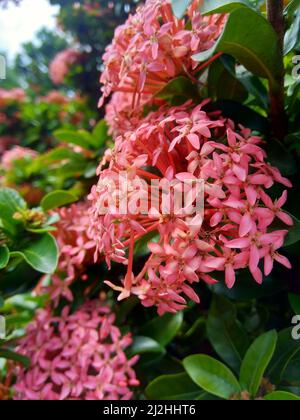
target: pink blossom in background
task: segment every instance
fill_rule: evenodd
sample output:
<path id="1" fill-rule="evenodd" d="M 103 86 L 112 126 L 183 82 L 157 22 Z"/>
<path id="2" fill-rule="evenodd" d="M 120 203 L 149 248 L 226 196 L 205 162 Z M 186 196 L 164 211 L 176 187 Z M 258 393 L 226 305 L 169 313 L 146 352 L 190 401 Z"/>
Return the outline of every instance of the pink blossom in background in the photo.
<path id="1" fill-rule="evenodd" d="M 192 27 L 187 30 L 186 19 L 177 20 L 173 13 L 170 0 L 147 0 L 143 6 L 138 7 L 137 12 L 129 17 L 126 23 L 116 29 L 112 44 L 108 46 L 103 57 L 105 68 L 100 80 L 103 85 L 102 90 L 102 98 L 99 105 L 113 92 L 122 92 L 127 94 L 132 103 L 132 109 L 139 107 L 143 95 L 154 95 L 159 91 L 171 80 L 180 75 L 186 76 L 195 82 L 195 76 L 200 69 L 201 65 L 193 60 L 192 55 L 207 50 L 212 47 L 222 32 L 226 17 L 222 15 L 215 15 L 207 17 L 200 16 L 199 7 L 202 0 L 193 0 L 186 14 L 192 20 Z"/>
<path id="2" fill-rule="evenodd" d="M 0 136 L 0 157 L 2 156 L 4 152 L 6 152 L 9 148 L 17 143 L 17 139 L 11 136 Z M 1 124 L 1 119 L 0 121 Z M 0 117 L 1 118 L 1 114 Z"/>
<path id="3" fill-rule="evenodd" d="M 64 308 L 60 316 L 54 316 L 49 308 L 38 312 L 34 321 L 28 326 L 26 334 L 20 341 L 16 351 L 30 359 L 31 363 L 29 370 L 19 366 L 16 371 L 16 383 L 13 388 L 14 400 L 130 400 L 133 396 L 132 388 L 140 384 L 132 367 L 138 360 L 138 356 L 128 359 L 124 352 L 132 343 L 131 334 L 122 335 L 118 327 L 114 325 L 115 321 L 115 316 L 108 307 L 99 301 L 86 303 L 72 315 L 68 307 Z"/>
<path id="4" fill-rule="evenodd" d="M 268 162 L 262 138 L 253 135 L 250 130 L 223 118 L 219 113 L 209 114 L 202 110 L 207 101 L 195 107 L 191 101 L 181 106 L 173 107 L 165 106 L 141 120 L 135 128 L 119 136 L 114 149 L 108 152 L 98 170 L 99 183 L 93 187 L 89 198 L 91 202 L 90 217 L 90 233 L 97 245 L 96 260 L 104 258 L 109 266 L 113 261 L 127 265 L 127 273 L 121 285 L 108 281 L 109 286 L 120 292 L 120 300 L 135 294 L 140 298 L 144 306 L 157 306 L 160 315 L 166 312 L 175 312 L 186 307 L 187 297 L 199 303 L 199 298 L 191 286 L 202 281 L 209 284 L 217 283 L 213 272 L 223 272 L 226 285 L 231 289 L 236 281 L 236 270 L 248 268 L 257 283 L 262 283 L 263 277 L 259 262 L 265 260 L 265 274 L 269 275 L 275 260 L 289 268 L 290 264 L 286 258 L 278 253 L 288 232 L 284 226 L 291 226 L 294 222 L 282 209 L 287 197 L 286 191 L 279 200 L 273 202 L 267 192 L 276 182 L 291 188 L 291 183 L 281 175 L 278 169 L 271 166 Z M 113 180 L 118 188 L 113 194 L 122 197 L 124 184 L 128 183 L 129 199 L 134 197 L 133 181 L 138 178 L 146 182 L 146 189 L 151 180 L 204 180 L 204 220 L 196 219 L 191 223 L 183 208 L 181 214 L 163 214 L 160 209 L 148 208 L 148 214 L 134 213 L 128 207 L 125 215 L 112 208 L 106 215 L 99 211 L 103 203 L 110 202 L 111 196 L 108 185 Z M 134 273 L 133 262 L 135 246 L 146 235 L 153 235 L 148 246 L 151 255 L 140 273 Z M 271 226 L 276 218 L 282 223 L 282 228 L 277 230 Z M 141 200 L 148 205 L 150 191 Z"/>
<path id="5" fill-rule="evenodd" d="M 0 89 L 0 107 L 1 107 L 5 106 L 11 102 L 24 102 L 26 99 L 26 94 L 24 90 L 20 88 L 16 88 L 8 90 L 4 89 Z"/>
<path id="6" fill-rule="evenodd" d="M 40 101 L 43 102 L 51 104 L 64 105 L 70 102 L 69 98 L 65 96 L 65 95 L 58 91 L 51 91 L 45 96 L 40 98 Z"/>
<path id="7" fill-rule="evenodd" d="M 54 83 L 58 85 L 63 83 L 65 78 L 69 71 L 71 66 L 75 64 L 79 59 L 81 54 L 77 51 L 73 49 L 67 49 L 57 54 L 53 60 L 50 64 L 49 69 L 49 74 L 51 79 Z"/>
<path id="8" fill-rule="evenodd" d="M 15 162 L 22 159 L 30 159 L 35 158 L 38 154 L 37 152 L 31 149 L 18 146 L 16 146 L 11 149 L 4 152 L 1 159 L 0 164 L 0 165 L 3 169 L 7 171 L 12 169 L 13 167 L 14 162 Z"/>
<path id="9" fill-rule="evenodd" d="M 58 303 L 60 297 L 63 297 L 70 301 L 74 298 L 69 288 L 77 278 L 86 279 L 85 273 L 88 266 L 94 263 L 93 257 L 96 249 L 96 244 L 94 240 L 89 234 L 89 216 L 88 211 L 89 205 L 86 203 L 76 203 L 68 207 L 57 210 L 60 218 L 56 225 L 57 230 L 54 232 L 60 252 L 59 261 L 57 272 L 52 279 L 51 284 L 47 290 L 54 301 Z"/>

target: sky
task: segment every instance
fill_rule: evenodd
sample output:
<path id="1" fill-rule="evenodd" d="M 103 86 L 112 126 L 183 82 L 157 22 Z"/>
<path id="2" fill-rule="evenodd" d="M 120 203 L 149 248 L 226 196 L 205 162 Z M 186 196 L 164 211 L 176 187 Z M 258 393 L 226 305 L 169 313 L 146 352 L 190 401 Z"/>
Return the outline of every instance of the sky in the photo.
<path id="1" fill-rule="evenodd" d="M 11 59 L 16 53 L 20 51 L 20 47 L 22 43 L 33 40 L 37 31 L 45 26 L 51 29 L 55 27 L 55 18 L 54 18 L 56 7 L 50 6 L 47 0 L 23 0 L 19 6 L 15 6 L 12 4 L 6 9 L 0 9 L 0 51 L 5 51 L 8 59 Z"/>

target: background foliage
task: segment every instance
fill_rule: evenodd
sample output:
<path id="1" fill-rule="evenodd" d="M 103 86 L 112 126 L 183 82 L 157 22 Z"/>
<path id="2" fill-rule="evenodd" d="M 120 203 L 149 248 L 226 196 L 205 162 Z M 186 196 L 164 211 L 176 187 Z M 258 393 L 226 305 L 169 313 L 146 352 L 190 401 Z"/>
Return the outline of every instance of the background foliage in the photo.
<path id="1" fill-rule="evenodd" d="M 265 278 L 262 287 L 252 282 L 244 271 L 239 272 L 236 286 L 231 291 L 221 284 L 210 286 L 196 285 L 202 297 L 201 305 L 190 303 L 187 309 L 175 315 L 157 316 L 154 310 L 141 307 L 135 298 L 116 305 L 114 296 L 103 283 L 108 272 L 104 265 L 93 265 L 89 268 L 87 284 L 78 279 L 71 288 L 74 295 L 73 309 L 79 306 L 84 298 L 95 298 L 105 291 L 116 312 L 118 325 L 125 331 L 130 329 L 136 338 L 128 353 L 141 355 L 136 370 L 141 383 L 135 398 L 186 400 L 237 399 L 300 400 L 300 341 L 294 340 L 291 334 L 291 318 L 300 312 L 300 211 L 298 203 L 299 185 L 300 129 L 300 72 L 295 78 L 293 59 L 300 54 L 300 1 L 293 0 L 285 4 L 284 43 L 282 52 L 279 37 L 266 17 L 265 1 L 203 1 L 203 13 L 231 13 L 221 38 L 212 49 L 194 58 L 200 62 L 206 62 L 217 53 L 221 53 L 201 75 L 207 80 L 199 86 L 182 77 L 171 81 L 158 96 L 171 103 L 183 102 L 190 98 L 213 98 L 209 108 L 222 110 L 224 115 L 264 136 L 270 161 L 282 171 L 293 183 L 287 208 L 295 222 L 283 251 L 293 264 L 291 272 L 277 266 L 271 276 Z M 97 108 L 100 92 L 98 81 L 102 66 L 101 58 L 114 30 L 137 5 L 136 1 L 114 1 L 94 0 L 89 2 L 68 0 L 50 0 L 51 4 L 59 5 L 58 22 L 60 30 L 57 35 L 43 28 L 35 41 L 26 44 L 8 71 L 9 78 L 1 83 L 0 88 L 9 89 L 22 86 L 27 93 L 24 101 L 13 101 L 0 110 L 8 119 L 0 124 L 0 139 L 10 135 L 19 145 L 34 149 L 38 154 L 15 160 L 10 168 L 1 167 L 0 212 L 0 314 L 6 316 L 8 337 L 0 342 L 0 380 L 5 384 L 9 359 L 26 365 L 30 362 L 14 352 L 16 342 L 39 307 L 44 307 L 47 297 L 36 294 L 42 272 L 44 281 L 57 268 L 58 250 L 53 236 L 57 208 L 82 200 L 96 181 L 96 169 L 106 149 L 112 145 L 112 140 L 102 114 Z M 80 60 L 71 68 L 62 85 L 56 86 L 49 77 L 48 66 L 57 53 L 70 46 L 81 52 Z M 172 0 L 174 13 L 180 18 L 190 1 Z M 44 99 L 54 89 L 66 98 L 65 103 L 51 103 Z M 138 267 L 145 259 L 145 244 L 141 243 L 134 262 Z M 111 277 L 119 278 L 123 274 L 119 266 L 114 265 Z"/>

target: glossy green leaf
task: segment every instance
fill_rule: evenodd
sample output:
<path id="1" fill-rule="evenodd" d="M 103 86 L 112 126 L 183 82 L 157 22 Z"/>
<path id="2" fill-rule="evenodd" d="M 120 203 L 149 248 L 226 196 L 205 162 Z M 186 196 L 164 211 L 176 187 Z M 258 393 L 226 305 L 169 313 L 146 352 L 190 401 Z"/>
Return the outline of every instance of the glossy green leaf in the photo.
<path id="1" fill-rule="evenodd" d="M 281 380 L 287 383 L 292 383 L 297 384 L 297 382 L 300 386 L 300 379 L 299 381 L 300 375 L 300 352 L 298 352 L 294 358 L 290 361 L 283 374 Z M 296 390 L 291 390 L 291 392 L 296 393 L 300 395 L 300 387 L 299 390 L 295 391 Z"/>
<path id="2" fill-rule="evenodd" d="M 150 383 L 146 389 L 145 393 L 148 399 L 153 400 L 194 400 L 198 398 L 203 397 L 203 392 L 190 378 L 186 373 L 178 373 L 180 374 L 168 375 L 163 375 L 157 378 Z"/>
<path id="3" fill-rule="evenodd" d="M 263 17 L 252 9 L 246 7 L 242 7 L 233 11 L 230 15 L 223 32 L 217 43 L 209 50 L 193 56 L 196 61 L 203 62 L 207 60 L 215 54 L 221 52 L 231 55 L 255 75 L 269 79 L 274 89 L 279 85 L 277 81 L 281 76 L 282 71 L 280 50 L 277 35 L 268 21 Z"/>
<path id="4" fill-rule="evenodd" d="M 25 293 L 31 290 L 37 283 L 40 278 L 40 274 L 32 269 L 33 268 L 23 261 L 12 270 L 2 271 L 0 269 L 0 294 L 6 299 L 17 294 Z"/>
<path id="5" fill-rule="evenodd" d="M 41 202 L 41 206 L 45 212 L 46 211 L 47 211 L 58 208 L 77 201 L 78 199 L 75 195 L 67 191 L 60 190 L 56 190 L 56 191 L 51 192 L 44 197 Z"/>
<path id="6" fill-rule="evenodd" d="M 10 256 L 9 255 L 9 248 L 8 250 L 7 246 L 0 246 L 0 269 L 4 269 L 7 265 L 9 261 Z"/>
<path id="7" fill-rule="evenodd" d="M 282 391 L 276 391 L 272 393 L 265 396 L 264 399 L 264 400 L 271 401 L 281 401 L 296 400 L 300 401 L 300 397 L 294 394 Z"/>
<path id="8" fill-rule="evenodd" d="M 54 132 L 54 136 L 60 141 L 69 143 L 82 147 L 83 149 L 90 150 L 92 145 L 91 142 L 90 138 L 87 137 L 86 133 L 88 134 L 90 133 L 78 132 L 71 130 L 69 130 L 61 129 Z"/>
<path id="9" fill-rule="evenodd" d="M 194 99 L 198 98 L 198 94 L 195 86 L 189 78 L 180 76 L 174 79 L 173 79 L 161 90 L 157 93 L 157 97 L 158 97 L 167 101 L 171 100 L 173 103 L 175 99 L 182 98 L 182 101 L 186 101 L 188 99 Z"/>
<path id="10" fill-rule="evenodd" d="M 295 244 L 299 242 L 300 240 L 300 222 L 297 218 L 292 215 L 290 216 L 293 218 L 294 224 L 289 230 L 289 232 L 285 239 L 284 247 L 287 247 Z"/>
<path id="11" fill-rule="evenodd" d="M 242 124 L 244 126 L 260 132 L 267 135 L 269 131 L 269 123 L 267 119 L 258 113 L 254 111 L 248 107 L 242 104 L 235 101 L 227 100 L 220 100 L 209 104 L 204 107 L 204 110 L 208 112 L 215 111 L 222 111 L 222 115 L 227 118 L 231 119 L 238 124 Z"/>
<path id="12" fill-rule="evenodd" d="M 150 337 L 157 341 L 164 347 L 176 336 L 180 329 L 182 325 L 183 319 L 183 313 L 179 311 L 176 315 L 170 314 L 166 314 L 161 317 L 157 317 L 152 320 L 142 328 L 142 332 L 145 336 Z"/>
<path id="13" fill-rule="evenodd" d="M 102 121 L 98 122 L 96 126 L 94 127 L 93 132 L 94 144 L 96 148 L 101 148 L 105 146 L 105 144 L 109 137 L 108 134 L 108 126 L 105 120 L 100 120 Z"/>
<path id="14" fill-rule="evenodd" d="M 136 336 L 130 349 L 130 355 L 153 353 L 164 353 L 164 348 L 156 341 L 151 338 L 142 336 Z"/>
<path id="15" fill-rule="evenodd" d="M 0 348 L 0 358 L 2 358 L 14 361 L 20 363 L 25 367 L 28 368 L 30 365 L 30 360 L 26 357 L 22 355 L 12 351 L 8 349 Z"/>
<path id="16" fill-rule="evenodd" d="M 276 331 L 270 331 L 258 337 L 250 347 L 247 352 L 242 364 L 240 374 L 240 380 L 241 386 L 245 387 L 249 391 L 254 398 L 258 391 L 265 372 L 274 354 L 278 337 Z"/>
<path id="17" fill-rule="evenodd" d="M 286 55 L 290 53 L 296 46 L 300 40 L 300 9 L 298 9 L 297 13 L 293 21 L 291 26 L 285 34 L 284 43 L 284 54 Z"/>
<path id="18" fill-rule="evenodd" d="M 48 233 L 38 236 L 34 239 L 25 247 L 17 251 L 11 252 L 11 257 L 19 258 L 23 259 L 33 268 L 38 271 L 42 273 L 50 274 L 54 272 L 57 266 L 58 260 L 58 248 L 55 239 Z"/>
<path id="19" fill-rule="evenodd" d="M 222 60 L 218 59 L 209 67 L 208 84 L 208 91 L 209 97 L 215 100 L 234 100 L 239 102 L 243 102 L 247 98 L 248 94 L 246 90 L 240 81 L 236 78 L 235 71 L 233 74 L 227 70 L 227 68 L 223 65 Z"/>
<path id="20" fill-rule="evenodd" d="M 292 17 L 295 12 L 300 5 L 300 0 L 290 0 L 284 11 L 285 15 Z"/>
<path id="21" fill-rule="evenodd" d="M 186 371 L 193 381 L 200 387 L 209 393 L 226 400 L 231 398 L 235 394 L 239 393 L 241 389 L 239 384 L 233 373 L 223 364 L 216 360 L 206 355 L 193 355 L 184 359 L 183 364 Z"/>
<path id="22" fill-rule="evenodd" d="M 274 384 L 279 384 L 290 364 L 300 353 L 300 340 L 294 340 L 292 336 L 292 328 L 289 328 L 282 331 L 278 334 L 278 341 L 274 355 L 269 365 L 267 372 L 268 376 Z"/>
<path id="23" fill-rule="evenodd" d="M 24 209 L 27 207 L 26 203 L 19 193 L 16 191 L 12 189 L 8 188 L 0 188 L 0 218 L 2 219 L 6 219 L 13 222 L 13 215 L 20 209 Z"/>
<path id="24" fill-rule="evenodd" d="M 236 315 L 236 308 L 230 301 L 221 296 L 214 296 L 207 323 L 207 331 L 208 337 L 215 350 L 222 359 L 233 369 L 238 373 L 243 359 L 249 346 L 249 339 L 241 325 L 237 322 Z"/>
<path id="25" fill-rule="evenodd" d="M 172 6 L 173 12 L 178 19 L 181 19 L 184 15 L 186 10 L 190 4 L 192 0 L 172 0 Z"/>
<path id="26" fill-rule="evenodd" d="M 300 295 L 293 294 L 289 294 L 289 301 L 292 308 L 296 315 L 300 315 Z"/>
<path id="27" fill-rule="evenodd" d="M 251 4 L 246 0 L 235 1 L 227 0 L 204 0 L 203 5 L 201 8 L 201 11 L 203 15 L 207 15 L 217 13 L 227 13 L 231 12 L 236 9 L 242 7 L 251 7 Z"/>

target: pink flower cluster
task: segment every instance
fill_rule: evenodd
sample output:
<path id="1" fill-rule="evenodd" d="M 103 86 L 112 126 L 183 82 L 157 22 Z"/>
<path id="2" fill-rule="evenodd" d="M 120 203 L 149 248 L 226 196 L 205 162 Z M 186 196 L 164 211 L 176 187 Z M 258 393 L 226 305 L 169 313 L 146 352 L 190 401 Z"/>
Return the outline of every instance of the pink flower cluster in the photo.
<path id="1" fill-rule="evenodd" d="M 70 99 L 60 92 L 58 91 L 53 90 L 55 91 L 51 91 L 45 96 L 40 98 L 40 101 L 46 103 L 50 104 L 63 105 L 68 104 Z"/>
<path id="2" fill-rule="evenodd" d="M 60 209 L 58 212 L 60 219 L 56 226 L 57 229 L 55 234 L 60 253 L 59 262 L 57 272 L 52 278 L 51 284 L 49 288 L 50 296 L 57 304 L 61 296 L 72 302 L 73 298 L 70 288 L 75 279 L 80 277 L 86 281 L 86 268 L 93 263 L 93 257 L 96 247 L 95 241 L 89 235 L 89 223 L 88 204 L 84 203 L 77 203 L 65 208 Z"/>
<path id="3" fill-rule="evenodd" d="M 21 340 L 16 350 L 21 354 L 29 358 L 31 362 L 30 369 L 20 368 L 16 372 L 17 380 L 14 389 L 14 400 L 130 400 L 133 395 L 131 388 L 139 384 L 132 366 L 136 363 L 138 358 L 127 359 L 124 350 L 133 342 L 130 334 L 122 336 L 118 327 L 114 325 L 115 317 L 108 307 L 99 302 L 88 302 L 71 315 L 68 306 L 63 309 L 61 316 L 53 316 L 49 308 L 38 312 L 35 320 L 29 325 L 25 337 Z"/>
<path id="4" fill-rule="evenodd" d="M 79 52 L 73 49 L 67 49 L 57 54 L 53 60 L 50 64 L 49 69 L 49 74 L 51 79 L 54 83 L 58 85 L 63 83 L 65 78 L 69 71 L 70 67 L 76 63 L 79 59 L 81 55 Z"/>
<path id="5" fill-rule="evenodd" d="M 15 88 L 8 90 L 4 89 L 0 89 L 0 107 L 3 107 L 12 102 L 24 102 L 26 99 L 26 94 L 23 89 L 19 88 Z"/>
<path id="6" fill-rule="evenodd" d="M 136 13 L 130 16 L 125 24 L 117 28 L 112 44 L 108 47 L 104 57 L 105 69 L 101 76 L 102 90 L 103 95 L 99 105 L 113 92 L 122 92 L 127 94 L 131 102 L 132 109 L 139 107 L 142 95 L 154 95 L 176 76 L 183 75 L 193 80 L 202 67 L 191 57 L 195 54 L 206 50 L 213 46 L 223 28 L 225 20 L 224 15 L 218 15 L 203 17 L 199 11 L 201 0 L 193 0 L 185 18 L 178 20 L 173 14 L 170 0 L 147 0 L 146 4 L 138 8 Z M 186 17 L 190 19 L 190 27 L 186 25 Z"/>
<path id="7" fill-rule="evenodd" d="M 8 148 L 17 143 L 17 139 L 11 136 L 6 135 L 4 136 L 0 136 L 0 158 Z M 0 124 L 1 122 L 1 113 L 0 115 Z"/>
<path id="8" fill-rule="evenodd" d="M 8 171 L 12 169 L 13 167 L 14 162 L 24 159 L 31 159 L 35 158 L 38 154 L 37 152 L 31 149 L 18 146 L 16 146 L 11 149 L 4 152 L 1 160 L 0 165 L 4 170 Z"/>
<path id="9" fill-rule="evenodd" d="M 286 190 L 278 200 L 273 201 L 267 192 L 276 182 L 290 188 L 290 182 L 281 175 L 278 169 L 271 166 L 262 147 L 263 141 L 249 130 L 221 117 L 220 113 L 208 114 L 203 110 L 204 103 L 197 107 L 190 102 L 181 106 L 170 108 L 166 106 L 150 114 L 139 123 L 138 127 L 117 138 L 115 148 L 106 154 L 105 160 L 99 168 L 99 183 L 93 187 L 89 198 L 91 202 L 91 227 L 90 232 L 97 244 L 97 254 L 106 259 L 109 266 L 112 260 L 124 264 L 129 268 L 121 286 L 107 283 L 121 293 L 120 300 L 133 294 L 137 295 L 145 306 L 157 305 L 159 314 L 177 311 L 185 307 L 187 297 L 199 303 L 199 298 L 191 286 L 201 281 L 211 284 L 216 283 L 214 272 L 223 272 L 227 287 L 232 288 L 236 280 L 236 270 L 248 268 L 257 283 L 262 283 L 263 275 L 260 264 L 263 259 L 265 275 L 270 275 L 275 260 L 289 268 L 290 262 L 278 252 L 288 232 L 284 227 L 293 225 L 291 217 L 281 209 L 287 198 Z M 105 215 L 99 209 L 112 198 L 107 186 L 113 179 L 117 187 L 113 194 L 120 198 L 123 192 L 124 183 L 128 183 L 129 199 L 134 198 L 135 190 L 131 187 L 136 178 L 146 181 L 157 180 L 162 194 L 164 181 L 188 181 L 204 180 L 204 219 L 196 215 L 192 222 L 184 207 L 180 212 L 165 214 L 160 203 L 158 208 L 148 208 L 148 214 L 132 212 L 129 205 L 124 214 L 112 209 Z M 134 273 L 133 257 L 136 244 L 148 234 L 156 239 L 149 243 L 150 257 L 140 273 Z M 277 230 L 273 225 L 274 219 L 279 219 L 283 227 Z M 148 203 L 150 192 L 140 199 Z M 123 179 L 125 172 L 127 179 Z"/>

